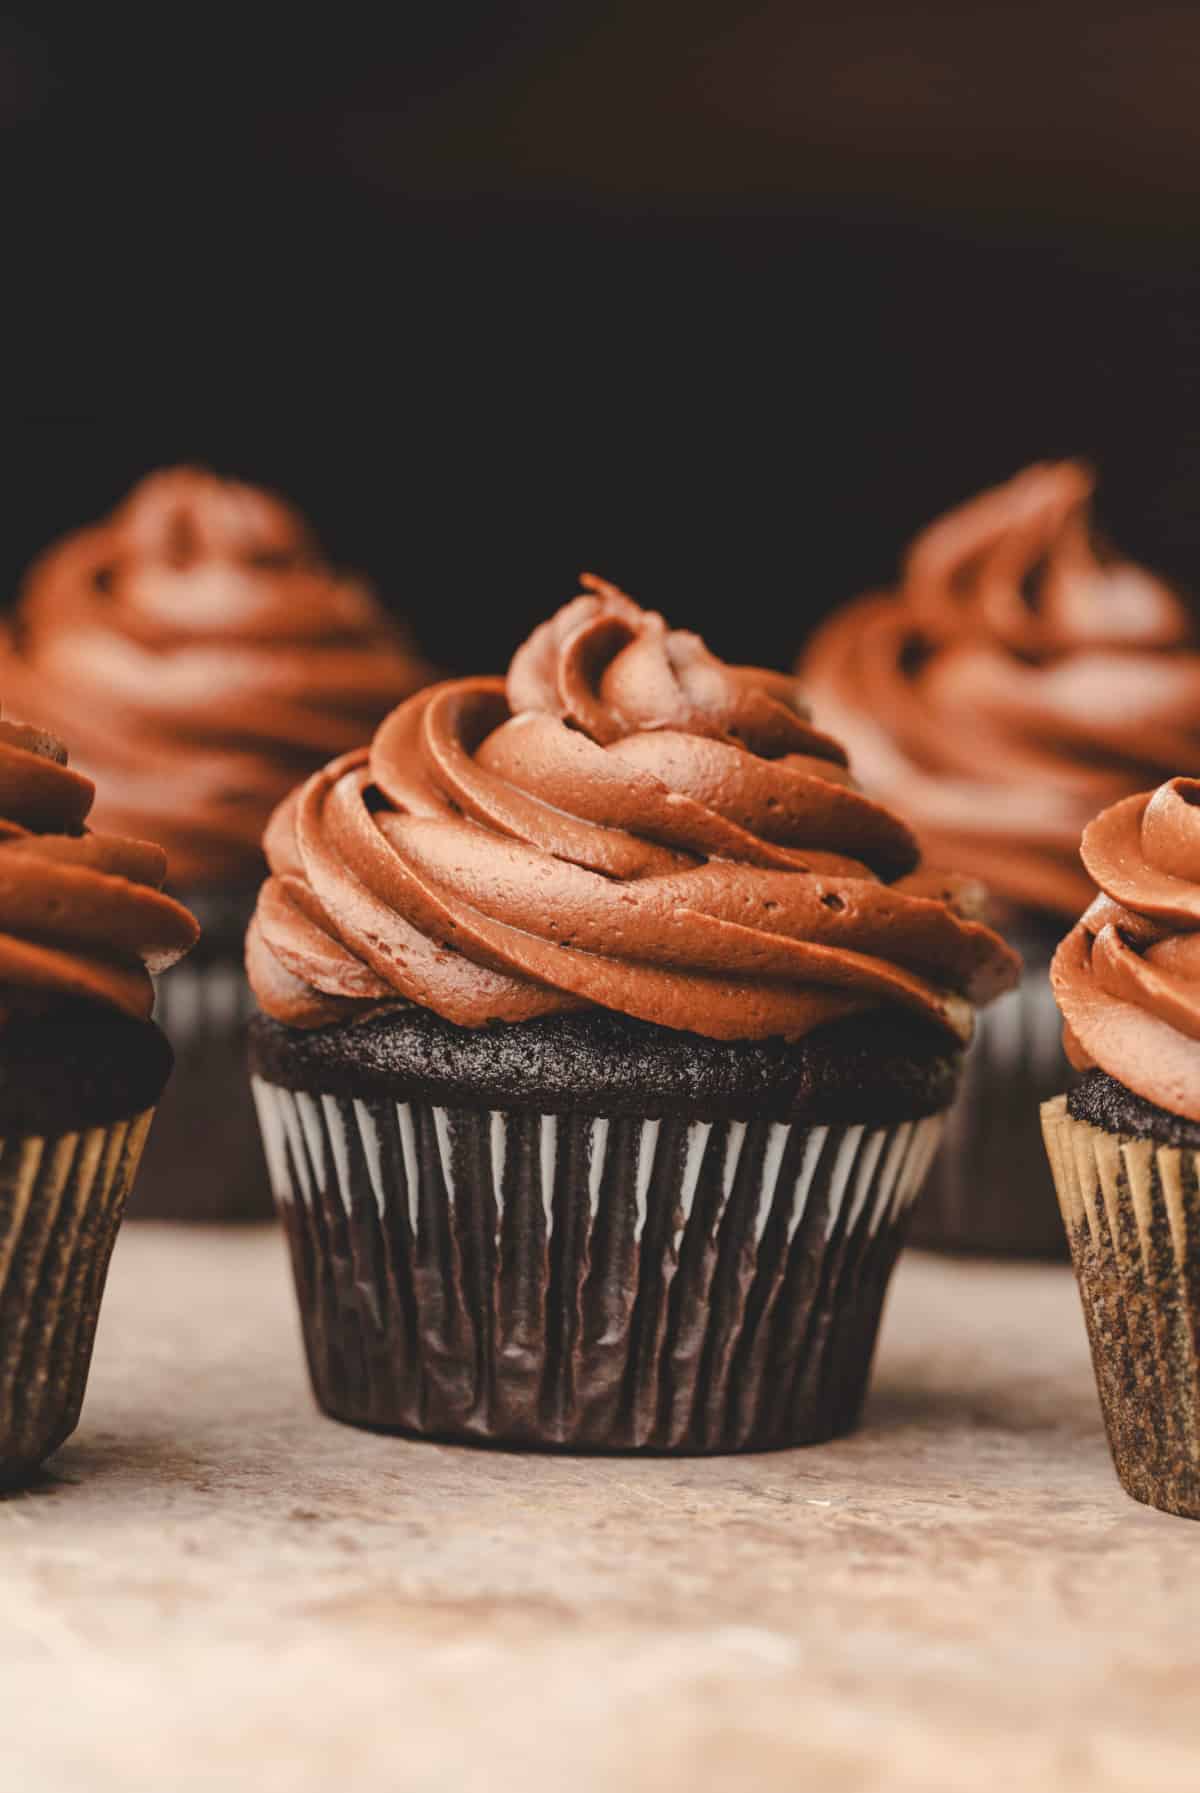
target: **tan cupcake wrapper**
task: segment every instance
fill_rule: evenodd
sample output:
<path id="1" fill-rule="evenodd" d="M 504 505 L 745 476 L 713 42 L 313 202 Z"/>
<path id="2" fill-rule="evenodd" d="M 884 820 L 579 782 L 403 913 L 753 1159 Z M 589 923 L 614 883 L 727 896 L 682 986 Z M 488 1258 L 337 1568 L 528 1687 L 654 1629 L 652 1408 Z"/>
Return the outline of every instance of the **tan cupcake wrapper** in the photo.
<path id="1" fill-rule="evenodd" d="M 82 1405 L 102 1295 L 113 1244 L 155 1110 L 149 1109 L 135 1116 L 99 1127 L 47 1137 L 29 1136 L 0 1140 L 0 1486 L 25 1480 L 74 1430 Z"/>
<path id="2" fill-rule="evenodd" d="M 1065 1095 L 1042 1105 L 1042 1126 L 1053 1178 L 1068 1236 L 1090 1342 L 1098 1390 L 1116 1470 L 1123 1487 L 1138 1501 L 1187 1517 L 1200 1518 L 1200 1152 L 1109 1133 L 1069 1114 Z"/>

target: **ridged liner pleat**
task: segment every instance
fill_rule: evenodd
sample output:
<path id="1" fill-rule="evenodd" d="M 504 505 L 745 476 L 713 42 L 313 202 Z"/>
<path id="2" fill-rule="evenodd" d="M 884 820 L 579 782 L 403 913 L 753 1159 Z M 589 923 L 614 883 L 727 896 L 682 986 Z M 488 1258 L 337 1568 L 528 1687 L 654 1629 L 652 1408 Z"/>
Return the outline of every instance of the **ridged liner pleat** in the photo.
<path id="1" fill-rule="evenodd" d="M 708 1123 L 439 1107 L 291 1091 L 253 1079 L 273 1188 L 289 1238 L 310 1368 L 318 1400 L 332 1415 L 356 1423 L 438 1436 L 585 1449 L 719 1451 L 813 1442 L 852 1428 L 861 1408 L 888 1279 L 940 1129 L 940 1116 L 883 1128 L 790 1126 L 763 1120 Z"/>
<path id="2" fill-rule="evenodd" d="M 154 1113 L 149 1110 L 129 1120 L 51 1138 L 26 1137 L 0 1141 L 0 1484 L 23 1480 L 72 1433 L 79 1419 L 108 1265 L 127 1197 Z"/>
<path id="3" fill-rule="evenodd" d="M 130 1213 L 131 1218 L 208 1221 L 269 1219 L 274 1210 L 245 1069 L 245 1031 L 255 1005 L 242 969 L 233 963 L 194 964 L 189 961 L 175 967 L 157 981 L 155 1018 L 169 1038 L 176 1055 L 176 1072 L 163 1097 Z"/>
<path id="4" fill-rule="evenodd" d="M 1109 1442 L 1120 1483 L 1133 1498 L 1172 1513 L 1200 1519 L 1200 1154 L 1147 1140 L 1115 1136 L 1068 1115 L 1065 1096 L 1043 1105 L 1042 1119 L 1046 1148 L 1070 1244 Z"/>
<path id="5" fill-rule="evenodd" d="M 1041 1103 L 1065 1088 L 1073 1074 L 1061 1046 L 1062 1022 L 1044 966 L 1028 971 L 1017 988 L 978 1013 L 976 1036 L 966 1056 L 959 1096 L 948 1116 L 942 1144 L 913 1217 L 909 1241 L 918 1247 L 1042 1257 L 1065 1257 L 1066 1243 L 1036 1119 Z"/>

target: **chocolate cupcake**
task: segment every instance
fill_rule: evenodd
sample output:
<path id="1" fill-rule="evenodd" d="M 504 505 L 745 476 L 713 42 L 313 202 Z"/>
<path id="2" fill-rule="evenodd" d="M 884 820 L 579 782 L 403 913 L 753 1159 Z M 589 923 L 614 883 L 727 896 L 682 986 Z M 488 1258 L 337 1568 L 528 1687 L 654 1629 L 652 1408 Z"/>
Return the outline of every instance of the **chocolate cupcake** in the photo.
<path id="1" fill-rule="evenodd" d="M 205 931 L 200 952 L 160 985 L 158 1015 L 181 1061 L 148 1153 L 135 1212 L 166 1217 L 227 1218 L 269 1214 L 270 1199 L 242 1066 L 242 1037 L 250 1005 L 242 967 L 244 935 L 263 870 L 260 839 L 269 814 L 288 790 L 329 758 L 358 744 L 391 707 L 425 681 L 429 671 L 362 585 L 329 569 L 300 516 L 273 496 L 199 471 L 180 469 L 151 475 L 106 521 L 80 531 L 46 552 L 29 575 L 9 636 L 5 684 L 10 711 L 35 717 L 72 739 L 80 768 L 99 783 L 98 824 L 155 841 L 168 852 L 170 885 L 198 913 Z"/>
<path id="2" fill-rule="evenodd" d="M 984 1016 L 965 1070 L 964 1090 L 913 1225 L 914 1243 L 961 1249 L 1061 1256 L 1065 1242 L 1032 1115 L 1069 1077 L 1047 975 L 1052 949 L 1093 893 L 1077 854 L 1081 830 L 1098 809 L 1180 769 L 1200 766 L 1200 653 L 1185 606 L 1159 579 L 1114 555 L 1096 540 L 1087 515 L 1093 480 L 1082 467 L 1068 463 L 1034 467 L 940 519 L 913 543 L 899 590 L 862 599 L 837 613 L 815 636 L 800 668 L 817 720 L 846 740 L 863 787 L 896 808 L 915 828 L 929 863 L 949 863 L 987 883 L 998 922 L 1026 961 L 1021 986 Z"/>
<path id="3" fill-rule="evenodd" d="M 66 751 L 51 737 L 28 727 L 0 721 L 0 1484 L 22 1480 L 70 1435 L 78 1421 L 109 1258 L 154 1110 L 171 1069 L 171 1047 L 150 1018 L 154 1002 L 153 978 L 193 946 L 198 932 L 191 914 L 161 891 L 167 860 L 158 846 L 85 831 L 94 786 L 68 766 Z"/>
<path id="4" fill-rule="evenodd" d="M 364 749 L 333 762 L 280 807 L 266 835 L 271 869 L 248 938 L 249 977 L 264 1014 L 251 1025 L 251 1065 L 274 1188 L 289 1235 L 312 1379 L 321 1405 L 341 1420 L 429 1435 L 536 1446 L 702 1452 L 813 1442 L 853 1427 L 861 1407 L 887 1281 L 955 1083 L 974 1007 L 1015 981 L 1016 957 L 970 913 L 971 889 L 924 876 L 909 828 L 853 787 L 840 745 L 812 727 L 790 677 L 729 665 L 599 580 L 531 637 L 502 679 L 442 683 L 399 707 Z"/>
<path id="5" fill-rule="evenodd" d="M 1052 961 L 1053 990 L 1063 1016 L 1065 1049 L 1083 1080 L 1041 1109 L 1046 1146 L 1074 1260 L 1102 1406 L 1118 1476 L 1132 1497 L 1170 1512 L 1200 1519 L 1200 982 L 1200 782 L 1177 777 L 1154 791 L 1123 800 L 1099 816 L 1083 834 L 1083 859 L 1100 892 Z"/>

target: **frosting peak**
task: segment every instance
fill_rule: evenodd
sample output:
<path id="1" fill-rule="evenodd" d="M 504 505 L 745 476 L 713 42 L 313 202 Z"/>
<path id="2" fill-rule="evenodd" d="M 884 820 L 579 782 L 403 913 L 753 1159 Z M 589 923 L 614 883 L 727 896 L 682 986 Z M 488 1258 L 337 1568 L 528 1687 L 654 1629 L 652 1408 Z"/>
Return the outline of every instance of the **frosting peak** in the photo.
<path id="1" fill-rule="evenodd" d="M 163 850 L 149 843 L 83 831 L 95 791 L 90 781 L 70 768 L 62 744 L 39 730 L 0 721 L 0 1018 L 75 1001 L 115 1009 L 136 1019 L 149 1019 L 155 999 L 150 974 L 165 970 L 195 944 L 199 931 L 190 913 L 160 891 L 167 865 Z"/>
<path id="2" fill-rule="evenodd" d="M 106 521 L 80 531 L 49 550 L 32 569 L 10 630 L 4 672 L 11 709 L 46 719 L 75 743 L 80 765 L 101 784 L 97 818 L 107 827 L 149 836 L 167 848 L 174 884 L 257 875 L 262 827 L 283 793 L 331 754 L 347 750 L 428 672 L 364 586 L 334 572 L 322 561 L 309 529 L 295 511 L 271 494 L 194 469 L 173 469 L 146 478 Z"/>
<path id="3" fill-rule="evenodd" d="M 178 468 L 161 470 L 144 478 L 115 511 L 111 520 L 112 534 L 136 560 L 183 566 L 198 560 L 221 559 L 270 565 L 317 559 L 316 545 L 302 516 L 278 497 L 237 481 L 222 479 L 203 469 Z"/>
<path id="4" fill-rule="evenodd" d="M 847 765 L 841 745 L 813 729 L 795 679 L 763 669 L 731 667 L 714 657 L 697 634 L 670 628 L 658 613 L 643 611 L 617 588 L 595 576 L 583 574 L 584 593 L 539 627 L 513 658 L 505 687 L 512 712 L 541 711 L 559 717 L 606 746 L 641 730 L 675 728 L 706 737 L 736 740 L 760 755 L 804 749 L 829 762 L 829 777 Z"/>
<path id="5" fill-rule="evenodd" d="M 370 746 L 333 762 L 288 799 L 272 819 L 265 843 L 273 875 L 263 889 L 247 947 L 251 980 L 263 1009 L 291 1025 L 312 1026 L 412 1001 L 467 1027 L 596 1006 L 715 1038 L 799 1037 L 825 1021 L 881 1006 L 901 1006 L 960 1040 L 970 1035 L 971 1007 L 1013 981 L 1016 959 L 969 912 L 977 893 L 961 883 L 937 886 L 921 873 L 910 830 L 853 786 L 840 745 L 812 726 L 793 678 L 720 662 L 696 636 L 674 629 L 609 585 L 588 576 L 583 594 L 537 630 L 514 657 L 507 679 L 453 680 L 411 698 L 383 722 Z"/>
<path id="6" fill-rule="evenodd" d="M 930 855 L 965 865 L 1012 907 L 1070 917 L 1091 895 L 1076 854 L 1080 831 L 1098 809 L 1200 759 L 1200 654 L 1186 607 L 1162 581 L 1099 544 L 1088 521 L 1094 479 L 1084 467 L 1068 462 L 1038 465 L 963 505 L 928 528 L 911 547 L 899 590 L 851 603 L 818 631 L 803 662 L 803 678 L 818 717 L 847 740 L 863 783 L 907 816 Z"/>
<path id="7" fill-rule="evenodd" d="M 1176 777 L 1152 792 L 1129 797 L 1102 813 L 1083 833 L 1083 860 L 1101 892 L 1057 951 L 1051 970 L 1055 994 L 1064 1018 L 1064 1042 L 1071 1061 L 1079 1070 L 1098 1066 L 1134 1092 L 1174 1114 L 1200 1122 L 1200 781 Z"/>

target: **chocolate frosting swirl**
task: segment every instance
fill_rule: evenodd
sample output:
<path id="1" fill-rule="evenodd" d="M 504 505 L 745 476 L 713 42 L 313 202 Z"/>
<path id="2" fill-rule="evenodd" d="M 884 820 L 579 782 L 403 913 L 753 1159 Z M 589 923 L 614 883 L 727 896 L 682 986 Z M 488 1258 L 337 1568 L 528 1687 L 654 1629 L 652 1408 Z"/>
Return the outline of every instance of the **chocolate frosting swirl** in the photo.
<path id="1" fill-rule="evenodd" d="M 973 1002 L 986 1001 L 1016 978 L 1016 957 L 968 913 L 977 889 L 924 876 L 908 827 L 853 788 L 841 746 L 812 726 L 792 677 L 720 663 L 695 635 L 674 630 L 603 581 L 585 578 L 586 592 L 535 631 L 502 679 L 474 678 L 437 685 L 397 708 L 365 748 L 333 762 L 281 805 L 265 838 L 271 868 L 248 939 L 248 969 L 259 1003 L 275 1019 L 307 1028 L 410 1001 L 466 1027 L 594 1007 L 721 1039 L 799 1037 L 826 1021 L 878 1007 L 906 1009 L 961 1042 L 971 1031 Z"/>
<path id="2" fill-rule="evenodd" d="M 1076 852 L 1082 828 L 1098 809 L 1184 768 L 1200 767 L 1200 658 L 1186 609 L 1160 580 L 1099 546 L 1089 526 L 1090 474 L 1074 462 L 1035 466 L 941 518 L 915 540 L 898 591 L 862 598 L 839 612 L 816 634 L 800 669 L 817 718 L 846 740 L 864 786 L 898 809 L 916 828 L 926 854 L 977 874 L 1010 910 L 1073 918 L 1092 896 Z"/>
<path id="3" fill-rule="evenodd" d="M 87 832 L 84 827 L 95 794 L 92 782 L 69 767 L 66 751 L 53 737 L 23 725 L 0 720 L 0 1019 L 80 1002 L 113 1009 L 136 1019 L 149 1019 L 155 1001 L 151 974 L 165 970 L 195 944 L 199 930 L 190 912 L 161 892 L 167 860 L 162 848 L 146 842 Z"/>
<path id="4" fill-rule="evenodd" d="M 48 551 L 31 571 L 9 635 L 3 672 L 9 709 L 45 722 L 72 741 L 79 765 L 101 785 L 96 817 L 104 827 L 152 838 L 167 850 L 175 887 L 261 875 L 261 833 L 274 806 L 291 787 L 331 756 L 355 746 L 397 701 L 422 684 L 430 673 L 362 585 L 332 572 L 321 560 L 308 528 L 290 507 L 263 492 L 187 468 L 147 477 L 108 520 L 79 531 Z"/>
<path id="5" fill-rule="evenodd" d="M 1054 990 L 1064 1021 L 1064 1045 L 1077 1069 L 1098 1067 L 1148 1101 L 1179 1116 L 1200 1122 L 1200 781 L 1178 776 L 1153 791 L 1127 798 L 1102 813 L 1083 833 L 1082 858 L 1100 893 L 1059 948 L 1050 969 Z"/>

